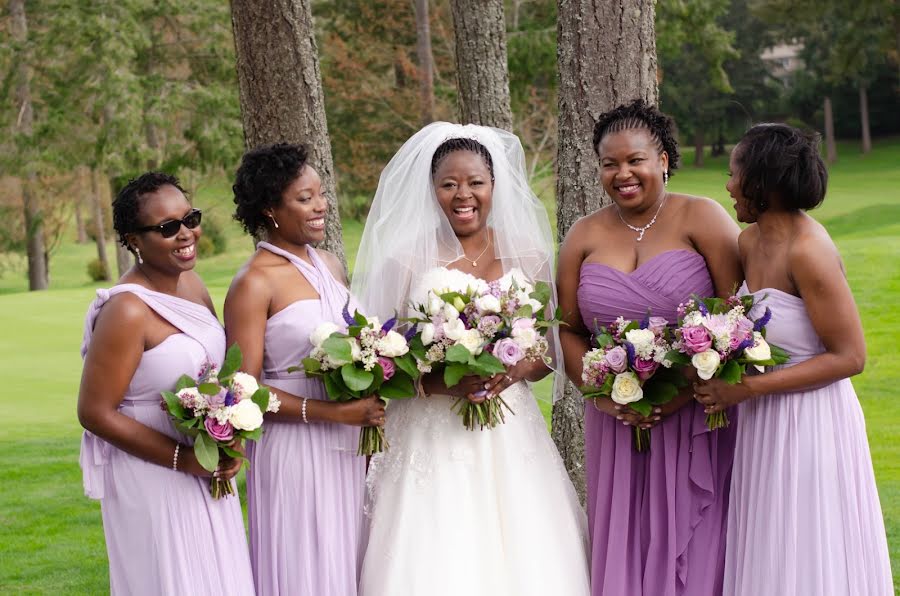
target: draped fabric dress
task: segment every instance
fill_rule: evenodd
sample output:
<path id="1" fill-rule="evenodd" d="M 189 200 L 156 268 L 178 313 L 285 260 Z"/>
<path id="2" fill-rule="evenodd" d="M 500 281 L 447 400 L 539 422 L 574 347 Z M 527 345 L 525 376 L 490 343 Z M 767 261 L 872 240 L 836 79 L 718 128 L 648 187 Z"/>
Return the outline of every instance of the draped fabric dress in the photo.
<path id="1" fill-rule="evenodd" d="M 86 495 L 100 500 L 109 561 L 110 593 L 126 595 L 177 595 L 187 593 L 212 596 L 253 594 L 252 577 L 240 504 L 237 498 L 212 499 L 208 480 L 152 463 L 126 453 L 86 430 L 82 439 L 80 460 Z M 175 431 L 166 412 L 161 409 L 161 391 L 173 389 L 178 379 L 185 374 L 196 377 L 205 366 L 221 366 L 225 350 L 224 331 L 215 316 L 203 305 L 132 284 L 121 284 L 106 290 L 99 290 L 87 313 L 82 351 L 84 357 L 92 338 L 94 323 L 102 307 L 111 297 L 129 291 L 180 331 L 153 348 L 144 352 L 119 409 L 121 413 L 184 444 L 191 444 L 191 439 Z"/>
<path id="2" fill-rule="evenodd" d="M 585 437 L 588 517 L 591 537 L 592 596 L 702 596 L 722 593 L 726 515 L 733 457 L 736 415 L 730 411 L 731 427 L 708 431 L 702 405 L 692 401 L 652 429 L 650 452 L 636 453 L 632 445 L 633 429 L 587 403 L 585 410 Z M 619 316 L 638 321 L 648 314 L 665 318 L 673 324 L 677 319 L 676 308 L 693 294 L 710 297 L 715 291 L 703 256 L 690 250 L 673 250 L 659 254 L 628 274 L 598 263 L 583 263 L 577 297 L 581 316 L 587 329 L 609 324 Z"/>

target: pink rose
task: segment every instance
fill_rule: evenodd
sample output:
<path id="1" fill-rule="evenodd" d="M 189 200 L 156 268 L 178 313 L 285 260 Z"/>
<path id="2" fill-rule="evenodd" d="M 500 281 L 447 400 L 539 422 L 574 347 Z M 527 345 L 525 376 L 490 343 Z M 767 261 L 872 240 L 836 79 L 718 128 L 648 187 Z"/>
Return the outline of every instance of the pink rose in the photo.
<path id="1" fill-rule="evenodd" d="M 529 318 L 519 318 L 514 321 L 512 325 L 512 329 L 529 329 L 534 328 L 535 319 Z"/>
<path id="2" fill-rule="evenodd" d="M 209 416 L 204 421 L 204 426 L 210 436 L 216 441 L 225 442 L 231 441 L 234 435 L 234 430 L 231 424 L 227 420 L 224 424 L 220 424 L 215 417 Z"/>
<path id="3" fill-rule="evenodd" d="M 648 321 L 648 329 L 654 333 L 654 335 L 660 335 L 664 330 L 669 322 L 665 318 L 656 316 L 651 316 Z"/>
<path id="4" fill-rule="evenodd" d="M 706 328 L 701 326 L 694 327 L 686 327 L 682 329 L 682 340 L 685 348 L 689 355 L 705 352 L 711 348 L 712 344 L 712 340 Z"/>
<path id="5" fill-rule="evenodd" d="M 626 370 L 628 363 L 627 353 L 625 349 L 619 345 L 606 352 L 604 358 L 605 362 L 609 369 L 616 373 L 620 373 Z"/>
<path id="6" fill-rule="evenodd" d="M 383 357 L 379 357 L 378 360 L 383 372 L 383 380 L 386 381 L 393 377 L 395 373 L 395 365 L 393 360 Z"/>
<path id="7" fill-rule="evenodd" d="M 740 344 L 753 337 L 754 325 L 752 321 L 745 317 L 741 317 L 735 321 L 735 325 L 732 331 L 730 339 L 730 348 L 733 352 Z"/>
<path id="8" fill-rule="evenodd" d="M 658 363 L 652 360 L 647 360 L 640 358 L 636 358 L 633 367 L 641 380 L 646 380 L 651 377 L 658 367 Z"/>
<path id="9" fill-rule="evenodd" d="M 505 338 L 496 343 L 492 351 L 493 355 L 499 359 L 504 365 L 509 366 L 515 365 L 524 358 L 524 352 L 514 340 L 509 338 Z"/>

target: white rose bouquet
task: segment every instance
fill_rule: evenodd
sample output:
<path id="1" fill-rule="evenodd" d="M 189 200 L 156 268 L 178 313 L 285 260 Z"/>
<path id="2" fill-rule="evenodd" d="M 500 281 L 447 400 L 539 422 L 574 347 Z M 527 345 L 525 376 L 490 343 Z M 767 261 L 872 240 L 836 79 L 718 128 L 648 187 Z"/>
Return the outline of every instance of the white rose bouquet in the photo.
<path id="1" fill-rule="evenodd" d="M 173 392 L 162 392 L 165 406 L 177 430 L 194 438 L 194 451 L 198 461 L 203 468 L 211 472 L 215 471 L 219 463 L 221 452 L 233 458 L 243 458 L 242 454 L 234 449 L 235 443 L 240 443 L 244 440 L 258 440 L 262 435 L 263 412 L 277 412 L 280 406 L 277 396 L 267 388 L 261 388 L 253 376 L 239 371 L 243 356 L 238 345 L 234 344 L 228 350 L 221 369 L 217 370 L 209 364 L 198 374 L 198 381 L 186 375 L 180 378 Z M 231 483 L 219 478 L 211 478 L 210 488 L 214 499 L 235 494 Z"/>
<path id="2" fill-rule="evenodd" d="M 643 321 L 637 322 L 620 317 L 608 327 L 599 327 L 591 339 L 597 347 L 584 354 L 582 362 L 583 367 L 581 392 L 585 398 L 592 399 L 605 396 L 620 405 L 626 405 L 644 416 L 649 416 L 654 408 L 670 401 L 686 383 L 682 375 L 675 369 L 668 355 L 671 350 L 671 335 L 666 318 L 652 317 L 648 315 Z M 634 449 L 640 453 L 650 448 L 650 430 L 634 427 Z"/>
<path id="3" fill-rule="evenodd" d="M 679 324 L 675 332 L 676 339 L 669 357 L 673 362 L 693 366 L 700 378 L 706 380 L 716 377 L 730 384 L 739 383 L 749 364 L 762 372 L 765 366 L 781 365 L 789 360 L 788 352 L 765 341 L 766 326 L 771 318 L 771 310 L 767 308 L 762 316 L 754 321 L 748 315 L 754 307 L 754 298 L 751 294 L 741 297 L 734 295 L 726 299 L 693 297 L 678 307 Z M 707 416 L 707 424 L 710 430 L 728 426 L 727 413 L 723 411 Z"/>
<path id="4" fill-rule="evenodd" d="M 345 331 L 330 321 L 319 325 L 309 338 L 314 347 L 309 355 L 302 360 L 301 366 L 288 368 L 289 373 L 302 369 L 308 377 L 322 377 L 329 398 L 336 401 L 348 401 L 376 394 L 385 399 L 409 398 L 417 394 L 414 382 L 420 374 L 409 348 L 407 337 L 393 330 L 397 323 L 396 316 L 382 325 L 377 317 L 366 317 L 357 311 L 351 317 L 346 304 L 343 311 Z M 383 451 L 387 445 L 382 427 L 365 427 L 361 429 L 358 450 L 358 455 L 370 455 Z"/>
<path id="5" fill-rule="evenodd" d="M 419 315 L 409 320 L 417 324 L 417 332 L 410 342 L 410 348 L 416 359 L 419 370 L 424 373 L 442 369 L 445 386 L 453 387 L 467 374 L 488 377 L 501 373 L 523 360 L 547 359 L 548 344 L 545 336 L 548 328 L 559 323 L 558 313 L 552 318 L 547 318 L 546 311 L 551 295 L 551 287 L 545 282 L 530 283 L 520 271 L 513 270 L 499 280 L 488 282 L 455 270 L 440 269 L 423 303 L 413 303 L 412 308 Z M 462 397 L 451 406 L 458 411 L 466 428 L 470 430 L 492 428 L 506 421 L 504 411 L 513 412 L 499 394 L 477 405 Z"/>

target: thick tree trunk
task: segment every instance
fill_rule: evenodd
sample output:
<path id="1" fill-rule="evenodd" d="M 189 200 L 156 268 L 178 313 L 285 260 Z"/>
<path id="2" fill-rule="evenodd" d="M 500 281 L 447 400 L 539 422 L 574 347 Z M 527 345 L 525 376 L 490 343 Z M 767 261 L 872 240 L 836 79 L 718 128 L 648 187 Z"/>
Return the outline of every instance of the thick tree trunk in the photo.
<path id="1" fill-rule="evenodd" d="M 834 128 L 834 120 L 831 97 L 825 97 L 824 102 L 824 125 L 825 131 L 826 159 L 827 163 L 831 164 L 836 162 L 837 158 L 837 153 Z"/>
<path id="2" fill-rule="evenodd" d="M 870 152 L 872 148 L 869 114 L 867 92 L 867 87 L 861 81 L 858 86 L 859 96 L 862 137 L 862 153 L 866 154 Z"/>
<path id="3" fill-rule="evenodd" d="M 694 162 L 694 167 L 704 167 L 704 149 L 705 145 L 704 140 L 704 133 L 702 129 L 698 127 L 694 133 L 694 147 L 695 151 Z"/>
<path id="4" fill-rule="evenodd" d="M 329 210 L 326 219 L 326 237 L 321 246 L 335 254 L 345 263 L 330 138 L 328 134 L 320 70 L 309 0 L 233 0 L 231 5 L 241 109 L 246 146 L 250 148 L 277 142 L 304 143 L 310 148 L 311 163 L 322 179 L 322 189 L 329 202 Z"/>
<path id="5" fill-rule="evenodd" d="M 31 64 L 31 54 L 28 44 L 28 31 L 24 0 L 9 0 L 9 7 L 11 39 L 21 48 L 17 50 L 15 78 L 15 102 L 17 117 L 14 130 L 17 134 L 27 138 L 32 135 L 33 121 L 33 111 L 30 94 Z M 27 165 L 22 180 L 22 192 L 28 268 L 29 290 L 46 290 L 49 284 L 48 260 L 43 229 L 43 216 L 38 198 L 35 193 L 36 176 L 31 167 Z"/>
<path id="6" fill-rule="evenodd" d="M 431 36 L 429 20 L 429 0 L 415 0 L 415 12 L 417 41 L 416 46 L 419 69 L 419 75 L 421 110 L 421 119 L 423 124 L 431 123 L 434 119 L 435 98 L 434 93 L 434 64 L 431 46 Z"/>
<path id="7" fill-rule="evenodd" d="M 103 206 L 103 196 L 101 182 L 101 175 L 95 168 L 90 172 L 91 178 L 91 201 L 93 218 L 95 226 L 94 232 L 98 258 L 101 262 L 104 274 L 102 279 L 107 280 L 111 280 L 111 271 L 106 250 L 106 224 L 102 206 Z M 122 272 L 120 268 L 120 277 Z"/>
<path id="8" fill-rule="evenodd" d="M 576 220 L 610 202 L 599 183 L 598 163 L 592 144 L 593 127 L 600 113 L 640 97 L 654 105 L 657 101 L 657 62 L 655 40 L 653 0 L 558 0 L 559 115 L 557 202 L 558 237 L 560 242 Z M 585 497 L 583 401 L 577 390 L 569 382 L 564 398 L 554 405 L 552 434 L 581 500 Z"/>
<path id="9" fill-rule="evenodd" d="M 451 0 L 454 25 L 460 122 L 491 126 L 512 131 L 512 116 L 510 101 L 506 35 L 503 0 Z"/>

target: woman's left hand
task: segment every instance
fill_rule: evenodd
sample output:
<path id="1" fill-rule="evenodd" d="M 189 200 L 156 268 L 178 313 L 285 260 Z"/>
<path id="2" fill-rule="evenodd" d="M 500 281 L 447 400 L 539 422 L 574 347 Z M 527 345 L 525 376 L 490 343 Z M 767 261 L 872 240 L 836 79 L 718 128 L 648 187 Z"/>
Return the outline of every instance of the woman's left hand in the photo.
<path id="1" fill-rule="evenodd" d="M 485 397 L 490 398 L 500 394 L 502 391 L 528 377 L 535 365 L 533 361 L 523 359 L 516 364 L 507 368 L 506 373 L 499 373 L 488 379 L 484 384 L 484 388 L 487 393 Z"/>
<path id="2" fill-rule="evenodd" d="M 705 406 L 704 411 L 708 414 L 720 412 L 752 397 L 752 393 L 745 383 L 730 384 L 718 379 L 714 378 L 706 381 L 699 381 L 694 384 L 694 398 Z"/>

